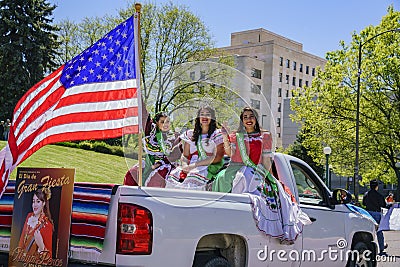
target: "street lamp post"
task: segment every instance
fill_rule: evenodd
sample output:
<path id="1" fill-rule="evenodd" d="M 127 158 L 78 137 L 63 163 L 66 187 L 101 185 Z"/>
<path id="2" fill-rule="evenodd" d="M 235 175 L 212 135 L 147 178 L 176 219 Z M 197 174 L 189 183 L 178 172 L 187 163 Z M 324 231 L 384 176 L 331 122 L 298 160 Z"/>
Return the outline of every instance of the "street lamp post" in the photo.
<path id="1" fill-rule="evenodd" d="M 353 182 L 353 188 L 356 202 L 358 202 L 358 198 L 359 190 L 358 184 L 360 176 L 359 175 L 359 133 L 360 99 L 360 86 L 361 72 L 362 48 L 365 44 L 379 36 L 386 33 L 391 32 L 400 32 L 400 28 L 396 28 L 398 29 L 393 29 L 381 32 L 363 42 L 359 42 L 358 57 L 358 68 L 357 89 L 356 112 L 356 129 L 355 152 L 355 162 Z"/>
<path id="2" fill-rule="evenodd" d="M 328 146 L 323 148 L 323 153 L 324 153 L 326 157 L 325 174 L 325 183 L 330 189 L 329 172 L 329 157 L 331 153 L 331 148 Z"/>

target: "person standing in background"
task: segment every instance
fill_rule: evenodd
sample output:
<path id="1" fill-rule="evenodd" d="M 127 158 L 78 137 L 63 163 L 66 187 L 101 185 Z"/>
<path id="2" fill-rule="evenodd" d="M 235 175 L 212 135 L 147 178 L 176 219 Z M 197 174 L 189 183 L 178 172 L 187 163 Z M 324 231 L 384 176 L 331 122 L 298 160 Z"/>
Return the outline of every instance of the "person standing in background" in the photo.
<path id="1" fill-rule="evenodd" d="M 7 119 L 4 125 L 4 130 L 3 135 L 4 139 L 3 140 L 7 141 L 8 139 L 8 137 L 10 129 L 11 123 L 10 124 L 10 119 Z"/>
<path id="2" fill-rule="evenodd" d="M 4 131 L 4 127 L 5 123 L 6 122 L 2 121 L 0 123 L 0 140 L 1 140 L 5 139 L 3 137 Z"/>
<path id="3" fill-rule="evenodd" d="M 381 208 L 385 208 L 386 204 L 384 196 L 380 194 L 377 190 L 378 190 L 378 181 L 376 180 L 371 180 L 370 183 L 370 190 L 365 193 L 362 203 L 369 214 L 374 218 L 378 225 L 380 223 L 382 215 L 381 212 Z M 383 231 L 377 231 L 377 236 L 379 248 L 379 255 L 386 255 L 385 249 L 388 245 L 385 245 Z"/>

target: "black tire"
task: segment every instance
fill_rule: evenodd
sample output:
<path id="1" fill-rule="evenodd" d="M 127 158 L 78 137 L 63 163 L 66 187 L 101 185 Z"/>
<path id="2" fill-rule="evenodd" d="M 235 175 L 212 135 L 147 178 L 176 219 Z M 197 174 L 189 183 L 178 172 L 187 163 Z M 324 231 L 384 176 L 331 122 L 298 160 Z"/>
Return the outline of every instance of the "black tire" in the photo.
<path id="1" fill-rule="evenodd" d="M 360 241 L 358 242 L 357 242 L 353 249 L 353 251 L 357 251 L 359 253 L 357 253 L 359 257 L 358 258 L 352 257 L 352 255 L 350 252 L 347 266 L 352 267 L 372 267 L 376 266 L 375 258 L 373 257 L 374 253 L 369 254 L 367 259 L 363 257 L 363 253 L 368 250 L 371 251 L 369 247 L 365 242 Z"/>
<path id="2" fill-rule="evenodd" d="M 193 267 L 231 267 L 231 266 L 227 260 L 223 257 L 214 255 L 196 255 L 193 265 Z"/>

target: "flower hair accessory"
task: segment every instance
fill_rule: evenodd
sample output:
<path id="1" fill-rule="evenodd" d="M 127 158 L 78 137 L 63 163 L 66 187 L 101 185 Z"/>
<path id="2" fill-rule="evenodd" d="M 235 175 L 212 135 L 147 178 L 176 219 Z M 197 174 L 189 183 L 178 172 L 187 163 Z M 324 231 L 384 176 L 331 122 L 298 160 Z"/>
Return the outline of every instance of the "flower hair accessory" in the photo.
<path id="1" fill-rule="evenodd" d="M 51 191 L 49 187 L 44 187 L 43 186 L 42 191 L 46 196 L 46 200 L 49 200 L 51 197 Z"/>

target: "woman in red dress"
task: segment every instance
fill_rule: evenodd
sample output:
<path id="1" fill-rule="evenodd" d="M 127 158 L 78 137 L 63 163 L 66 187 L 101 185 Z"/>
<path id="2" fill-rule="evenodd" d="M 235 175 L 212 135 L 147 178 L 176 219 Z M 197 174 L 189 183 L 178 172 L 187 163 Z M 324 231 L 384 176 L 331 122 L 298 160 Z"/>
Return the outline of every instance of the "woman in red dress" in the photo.
<path id="1" fill-rule="evenodd" d="M 232 158 L 228 167 L 219 173 L 213 185 L 213 191 L 229 192 L 236 193 L 246 193 L 249 195 L 253 210 L 253 216 L 256 222 L 258 229 L 268 235 L 280 239 L 281 243 L 292 244 L 303 229 L 303 225 L 311 223 L 307 215 L 302 212 L 292 196 L 281 182 L 271 175 L 270 171 L 272 164 L 272 141 L 271 134 L 267 131 L 261 130 L 257 119 L 256 111 L 246 106 L 242 111 L 240 115 L 240 125 L 237 132 L 228 135 L 223 133 L 225 153 Z"/>
<path id="2" fill-rule="evenodd" d="M 49 205 L 49 200 L 51 197 L 51 192 L 49 188 L 41 188 L 36 190 L 33 196 L 32 207 L 33 212 L 30 212 L 27 217 L 19 241 L 19 248 L 27 255 L 31 255 L 39 257 L 52 257 L 52 245 L 53 223 L 50 212 Z"/>

